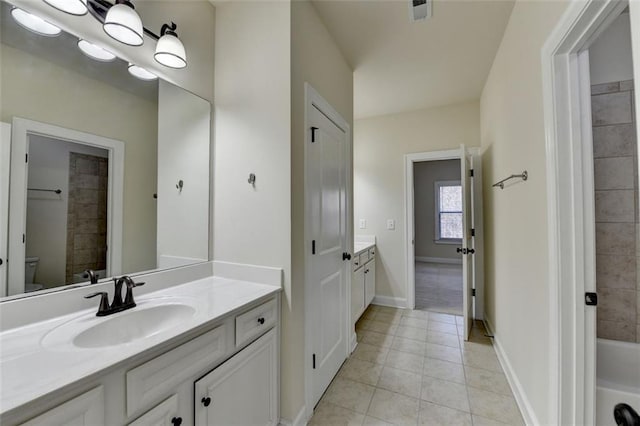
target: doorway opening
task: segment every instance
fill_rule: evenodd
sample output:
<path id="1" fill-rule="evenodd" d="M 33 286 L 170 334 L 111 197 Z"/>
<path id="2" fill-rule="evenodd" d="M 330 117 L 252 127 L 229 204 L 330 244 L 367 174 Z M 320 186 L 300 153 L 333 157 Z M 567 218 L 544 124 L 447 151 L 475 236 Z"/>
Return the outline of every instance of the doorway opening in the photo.
<path id="1" fill-rule="evenodd" d="M 416 193 L 415 175 L 416 166 L 419 174 L 420 163 L 439 161 L 456 161 L 458 165 L 458 180 L 441 180 L 438 184 L 434 183 L 433 225 L 434 233 L 431 238 L 435 239 L 437 232 L 442 243 L 446 242 L 460 257 L 462 273 L 462 318 L 456 321 L 460 323 L 461 333 L 467 341 L 474 320 L 483 320 L 483 264 L 482 193 L 482 166 L 477 148 L 468 149 L 462 144 L 460 149 L 443 151 L 418 153 L 405 155 L 405 204 L 406 226 L 405 241 L 406 253 L 407 301 L 406 308 L 415 309 L 417 305 L 416 299 L 424 289 L 417 286 L 416 275 L 422 272 L 416 265 L 416 260 L 425 260 L 424 257 L 416 259 L 416 222 L 416 203 L 420 209 L 420 192 Z M 439 185 L 438 198 L 449 197 L 450 199 L 441 204 L 439 199 L 436 211 L 436 185 Z M 460 192 L 461 206 L 455 202 L 456 191 Z M 443 258 L 435 258 L 441 265 Z M 462 235 L 459 239 L 461 222 Z M 456 271 L 449 271 L 455 277 Z M 431 273 L 432 279 L 434 274 L 433 268 Z M 430 290 L 435 293 L 436 288 Z M 417 187 L 421 186 L 419 180 Z"/>
<path id="2" fill-rule="evenodd" d="M 556 369 L 550 400 L 559 424 L 615 424 L 614 407 L 620 403 L 640 407 L 640 391 L 637 387 L 638 379 L 640 345 L 634 342 L 612 342 L 614 338 L 624 337 L 625 330 L 638 325 L 626 320 L 638 315 L 633 309 L 640 288 L 637 273 L 638 246 L 637 144 L 638 100 L 638 92 L 633 90 L 633 80 L 637 83 L 640 70 L 631 63 L 640 59 L 640 8 L 635 2 L 605 1 L 599 2 L 572 3 L 545 45 L 543 52 L 545 103 L 545 119 L 547 126 L 547 160 L 550 284 L 552 360 Z M 610 394 L 615 400 L 607 401 L 604 393 Z M 632 388 L 624 387 L 628 380 Z"/>
<path id="3" fill-rule="evenodd" d="M 414 254 L 415 262 L 415 309 L 462 316 L 463 308 L 462 255 L 457 249 L 462 247 L 463 230 L 462 189 L 460 178 L 460 159 L 424 161 L 413 163 L 413 177 L 415 232 Z"/>

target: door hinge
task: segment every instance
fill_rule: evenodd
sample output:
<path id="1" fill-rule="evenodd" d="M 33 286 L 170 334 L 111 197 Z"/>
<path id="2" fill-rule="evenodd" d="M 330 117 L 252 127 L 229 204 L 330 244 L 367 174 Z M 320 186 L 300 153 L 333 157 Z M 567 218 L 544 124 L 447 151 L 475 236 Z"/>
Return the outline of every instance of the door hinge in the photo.
<path id="1" fill-rule="evenodd" d="M 315 133 L 318 128 L 316 127 L 311 127 L 311 141 L 313 144 L 316 140 L 315 139 Z"/>
<path id="2" fill-rule="evenodd" d="M 593 292 L 589 292 L 585 293 L 585 302 L 587 306 L 597 306 L 598 300 L 597 293 Z"/>
<path id="3" fill-rule="evenodd" d="M 316 241 L 314 240 L 312 240 L 312 255 L 315 255 L 316 253 Z"/>
<path id="4" fill-rule="evenodd" d="M 472 296 L 475 297 L 476 295 L 476 290 L 474 287 L 472 290 Z"/>
<path id="5" fill-rule="evenodd" d="M 475 237 L 475 229 L 471 229 L 471 236 L 474 237 Z"/>
<path id="6" fill-rule="evenodd" d="M 470 169 L 470 177 L 474 177 L 474 170 L 472 169 Z"/>
<path id="7" fill-rule="evenodd" d="M 25 163 L 28 163 L 28 153 L 26 153 L 25 156 Z"/>
<path id="8" fill-rule="evenodd" d="M 313 354 L 312 357 L 312 365 L 313 369 L 316 369 L 316 354 Z"/>

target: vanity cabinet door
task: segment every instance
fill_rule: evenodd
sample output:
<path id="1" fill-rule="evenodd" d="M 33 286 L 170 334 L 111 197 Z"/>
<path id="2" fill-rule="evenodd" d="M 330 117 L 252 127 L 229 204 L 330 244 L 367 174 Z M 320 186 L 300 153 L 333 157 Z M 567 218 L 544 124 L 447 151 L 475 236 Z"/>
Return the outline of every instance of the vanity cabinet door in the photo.
<path id="1" fill-rule="evenodd" d="M 23 424 L 26 426 L 56 426 L 60 425 L 87 426 L 101 426 L 105 424 L 104 409 L 104 391 L 103 386 L 99 386 L 91 390 L 56 407 Z"/>
<path id="2" fill-rule="evenodd" d="M 357 321 L 364 311 L 365 307 L 365 267 L 361 267 L 352 274 L 351 287 L 351 316 L 353 325 Z"/>
<path id="3" fill-rule="evenodd" d="M 276 329 L 270 331 L 227 361 L 206 375 L 195 382 L 194 402 L 195 406 L 195 425 L 201 426 L 222 425 L 228 426 L 233 425 L 251 426 L 260 425 L 276 425 L 278 421 L 278 387 L 277 346 Z"/>
<path id="4" fill-rule="evenodd" d="M 375 260 L 372 260 L 364 265 L 365 275 L 365 309 L 373 301 L 375 294 Z"/>
<path id="5" fill-rule="evenodd" d="M 183 422 L 178 413 L 178 399 L 177 395 L 173 395 L 128 425 L 131 426 L 181 426 Z"/>

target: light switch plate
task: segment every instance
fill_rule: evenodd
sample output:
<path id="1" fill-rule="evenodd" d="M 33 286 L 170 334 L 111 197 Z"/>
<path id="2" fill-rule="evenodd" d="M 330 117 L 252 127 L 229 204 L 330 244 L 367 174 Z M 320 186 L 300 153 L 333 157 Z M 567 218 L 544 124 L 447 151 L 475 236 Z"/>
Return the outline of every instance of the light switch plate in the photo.
<path id="1" fill-rule="evenodd" d="M 387 230 L 395 230 L 395 220 L 391 219 L 388 219 L 387 222 Z"/>
<path id="2" fill-rule="evenodd" d="M 366 219 L 360 219 L 359 222 L 359 229 L 366 229 Z"/>

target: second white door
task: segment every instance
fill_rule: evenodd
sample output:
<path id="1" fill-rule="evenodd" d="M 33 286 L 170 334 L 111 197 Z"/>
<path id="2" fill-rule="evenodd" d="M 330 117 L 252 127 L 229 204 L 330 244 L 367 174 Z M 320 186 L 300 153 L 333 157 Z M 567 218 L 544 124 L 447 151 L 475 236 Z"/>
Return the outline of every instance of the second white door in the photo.
<path id="1" fill-rule="evenodd" d="M 339 126 L 313 103 L 308 112 L 309 131 L 310 140 L 307 145 L 307 183 L 309 215 L 310 261 L 308 265 L 310 282 L 307 288 L 310 311 L 306 315 L 307 321 L 311 321 L 308 330 L 311 330 L 312 370 L 311 381 L 313 405 L 317 403 L 346 358 L 347 303 L 346 296 L 347 271 L 350 267 L 350 262 L 345 262 L 343 253 L 347 252 L 347 184 L 348 132 Z"/>

